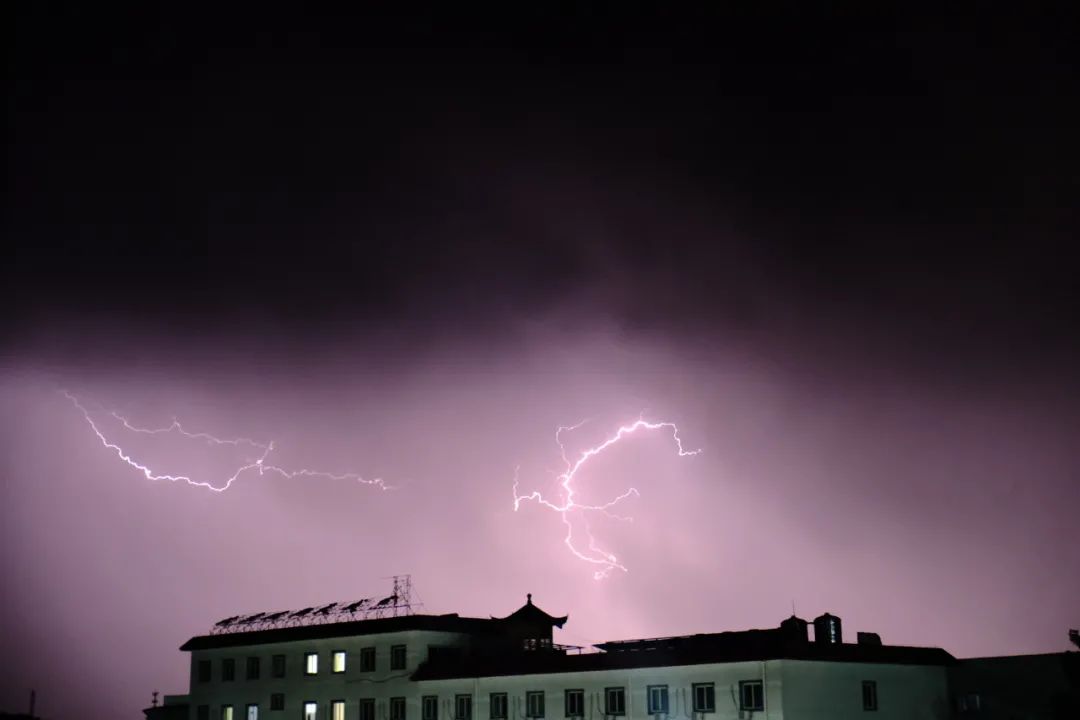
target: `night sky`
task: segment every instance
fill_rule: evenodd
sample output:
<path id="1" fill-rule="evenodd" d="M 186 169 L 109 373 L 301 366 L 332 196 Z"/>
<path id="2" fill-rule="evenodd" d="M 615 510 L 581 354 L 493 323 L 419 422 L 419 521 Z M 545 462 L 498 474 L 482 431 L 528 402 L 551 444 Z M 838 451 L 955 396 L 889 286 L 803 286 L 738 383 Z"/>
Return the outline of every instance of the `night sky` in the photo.
<path id="1" fill-rule="evenodd" d="M 941 646 L 958 656 L 1063 651 L 1080 619 L 1080 341 L 1074 248 L 1080 190 L 1075 10 L 1029 9 L 1023 15 L 918 17 L 881 11 L 633 12 L 594 3 L 536 3 L 499 14 L 462 10 L 334 16 L 148 9 L 126 12 L 33 2 L 12 17 L 7 54 L 5 260 L 0 266 L 0 710 L 23 710 L 31 687 L 44 717 L 136 717 L 153 692 L 184 693 L 189 669 L 178 645 L 222 617 L 380 595 L 393 574 L 410 573 L 427 611 L 503 616 L 532 594 L 540 608 L 571 619 L 556 641 L 572 643 L 773 626 L 790 613 L 841 615 L 847 632 L 878 631 L 886 643 Z M 670 432 L 641 433 L 604 452 L 578 479 L 582 501 L 600 502 L 636 487 L 619 511 L 634 521 L 594 517 L 592 533 L 626 567 L 601 580 L 564 545 L 559 514 L 533 503 L 514 510 L 514 487 L 558 499 L 556 428 L 588 421 L 563 437 L 571 458 L 636 418 L 676 423 L 692 457 L 678 457 Z M 124 431 L 110 410 L 147 429 L 168 426 L 274 443 L 277 465 L 384 479 L 390 490 L 348 479 L 243 473 L 226 492 L 145 477 L 108 450 L 60 389 L 76 395 L 120 444 L 156 469 L 219 483 L 251 456 L 240 449 Z"/>

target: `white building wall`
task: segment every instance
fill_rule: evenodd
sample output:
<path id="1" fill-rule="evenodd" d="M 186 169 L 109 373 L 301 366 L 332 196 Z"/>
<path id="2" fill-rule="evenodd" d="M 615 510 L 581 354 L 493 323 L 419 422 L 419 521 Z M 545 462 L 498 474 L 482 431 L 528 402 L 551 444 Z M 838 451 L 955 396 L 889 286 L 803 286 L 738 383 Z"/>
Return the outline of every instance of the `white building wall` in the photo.
<path id="1" fill-rule="evenodd" d="M 613 720 L 604 715 L 604 690 L 609 687 L 626 688 L 626 720 L 648 720 L 646 691 L 649 685 L 668 685 L 669 714 L 655 720 L 877 720 L 940 720 L 948 717 L 946 674 L 944 667 L 781 660 L 508 676 L 415 682 L 407 679 L 427 657 L 428 646 L 462 645 L 467 636 L 446 632 L 413 631 L 198 651 L 193 652 L 189 718 L 195 720 L 198 705 L 209 705 L 211 720 L 221 720 L 221 705 L 232 704 L 235 720 L 245 720 L 246 705 L 258 703 L 260 720 L 299 720 L 304 702 L 318 702 L 319 720 L 330 720 L 330 702 L 344 699 L 347 720 L 358 720 L 360 698 L 375 699 L 376 720 L 389 720 L 389 698 L 406 697 L 406 720 L 422 720 L 421 697 L 433 694 L 439 696 L 439 720 L 454 720 L 455 695 L 470 694 L 473 699 L 473 720 L 490 720 L 490 693 L 508 693 L 508 720 L 526 720 L 525 693 L 536 690 L 545 692 L 545 720 L 564 720 L 564 690 L 581 689 L 585 694 L 585 720 Z M 739 711 L 739 682 L 762 679 L 765 689 L 765 709 L 757 712 Z M 714 683 L 716 713 L 692 713 L 692 686 L 696 683 Z M 866 713 L 862 706 L 862 681 L 877 682 L 878 711 Z M 407 646 L 407 663 L 405 671 L 390 671 L 390 647 L 401 643 Z M 360 648 L 376 647 L 376 672 L 360 673 Z M 331 673 L 331 652 L 345 649 L 348 658 L 345 674 Z M 319 653 L 319 673 L 314 676 L 304 676 L 304 654 L 312 651 Z M 221 659 L 227 656 L 236 660 L 236 680 L 221 682 Z M 287 656 L 286 679 L 272 678 L 272 655 Z M 260 657 L 260 679 L 246 681 L 246 657 Z M 198 661 L 212 660 L 212 680 L 208 683 L 197 682 Z M 285 693 L 284 712 L 270 712 L 271 693 Z"/>
<path id="2" fill-rule="evenodd" d="M 863 720 L 938 720 L 950 717 L 946 668 L 941 666 L 927 666 L 862 663 L 820 662 L 800 660 L 784 660 L 782 664 L 782 701 L 786 718 L 793 720 L 840 720 L 859 718 Z M 862 703 L 862 681 L 876 681 L 878 708 L 875 712 L 864 711 Z"/>
<path id="3" fill-rule="evenodd" d="M 198 706 L 209 705 L 211 720 L 220 720 L 222 705 L 234 706 L 234 720 L 245 720 L 247 704 L 259 704 L 259 720 L 300 719 L 304 702 L 318 702 L 320 720 L 330 718 L 330 703 L 335 700 L 346 701 L 346 719 L 358 719 L 359 698 L 375 698 L 378 720 L 388 719 L 387 699 L 403 695 L 409 699 L 407 720 L 420 720 L 418 685 L 408 678 L 427 657 L 428 646 L 459 646 L 466 636 L 454 633 L 429 631 L 407 631 L 348 637 L 297 641 L 195 651 L 191 652 L 190 719 L 195 720 Z M 376 647 L 376 672 L 360 672 L 360 650 L 367 647 Z M 395 645 L 406 645 L 406 670 L 390 670 L 391 647 Z M 279 654 L 286 655 L 286 678 L 280 679 L 272 676 L 272 657 Z M 318 674 L 311 676 L 304 675 L 305 654 L 317 651 L 319 658 Z M 340 650 L 346 651 L 346 672 L 338 674 L 332 673 L 332 652 Z M 222 661 L 226 657 L 236 661 L 235 681 L 221 681 Z M 246 661 L 247 657 L 259 657 L 260 671 L 258 680 L 246 680 Z M 211 660 L 211 681 L 204 683 L 198 680 L 199 661 Z M 284 712 L 270 711 L 272 693 L 284 693 Z"/>

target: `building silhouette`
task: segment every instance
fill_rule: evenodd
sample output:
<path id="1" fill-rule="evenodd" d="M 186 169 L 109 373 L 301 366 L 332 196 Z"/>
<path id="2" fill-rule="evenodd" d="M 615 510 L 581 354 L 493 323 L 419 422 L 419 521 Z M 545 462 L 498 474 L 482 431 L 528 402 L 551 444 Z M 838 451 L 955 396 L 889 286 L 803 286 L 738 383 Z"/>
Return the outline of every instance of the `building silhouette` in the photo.
<path id="1" fill-rule="evenodd" d="M 190 653 L 190 688 L 186 695 L 166 696 L 162 705 L 145 710 L 151 720 L 632 720 L 669 720 L 901 718 L 1076 718 L 1078 653 L 959 661 L 942 648 L 884 645 L 876 633 L 859 632 L 855 643 L 843 641 L 840 618 L 826 613 L 815 619 L 813 638 L 807 621 L 792 615 L 774 628 L 604 642 L 587 649 L 555 643 L 554 634 L 569 618 L 546 613 L 528 597 L 525 604 L 505 617 L 414 614 L 395 588 L 394 595 L 379 601 L 232 618 L 219 622 L 211 633 L 191 638 L 180 649 Z M 1006 677 L 1028 677 L 1029 684 L 1009 683 Z"/>

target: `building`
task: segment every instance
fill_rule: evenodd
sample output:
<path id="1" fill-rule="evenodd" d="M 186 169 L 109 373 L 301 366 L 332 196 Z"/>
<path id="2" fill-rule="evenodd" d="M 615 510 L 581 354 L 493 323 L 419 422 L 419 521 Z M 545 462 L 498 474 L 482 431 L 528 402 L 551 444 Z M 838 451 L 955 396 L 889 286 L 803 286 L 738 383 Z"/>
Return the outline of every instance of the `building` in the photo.
<path id="1" fill-rule="evenodd" d="M 555 644 L 552 632 L 568 619 L 550 615 L 533 604 L 531 594 L 523 606 L 506 617 L 474 618 L 449 615 L 400 614 L 396 594 L 368 607 L 375 611 L 356 620 L 354 606 L 314 608 L 292 613 L 274 613 L 222 620 L 212 633 L 191 638 L 180 648 L 190 653 L 190 692 L 185 696 L 165 696 L 163 705 L 146 710 L 149 719 L 211 720 L 625 720 L 659 715 L 660 720 L 717 720 L 763 718 L 865 718 L 907 720 L 951 717 L 954 708 L 949 689 L 949 671 L 957 661 L 942 649 L 883 645 L 874 633 L 860 633 L 856 643 L 843 643 L 839 618 L 826 614 L 814 621 L 818 629 L 811 640 L 807 621 L 791 616 L 776 628 L 600 643 L 590 650 Z M 299 612 L 307 624 L 292 623 Z"/>

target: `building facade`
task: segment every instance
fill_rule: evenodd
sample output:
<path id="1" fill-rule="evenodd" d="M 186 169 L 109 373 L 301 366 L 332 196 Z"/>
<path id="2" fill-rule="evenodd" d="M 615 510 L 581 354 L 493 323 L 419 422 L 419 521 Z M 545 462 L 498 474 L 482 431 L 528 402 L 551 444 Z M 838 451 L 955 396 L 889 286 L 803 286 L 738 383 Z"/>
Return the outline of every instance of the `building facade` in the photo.
<path id="1" fill-rule="evenodd" d="M 524 606 L 504 618 L 470 618 L 453 615 L 406 615 L 202 635 L 190 639 L 181 649 L 190 653 L 190 688 L 187 695 L 165 697 L 163 705 L 147 711 L 148 718 L 202 720 L 702 720 L 865 718 L 907 720 L 953 717 L 948 675 L 956 660 L 942 649 L 883 646 L 874 634 L 861 634 L 857 643 L 843 643 L 839 618 L 827 614 L 816 620 L 814 638 L 810 640 L 807 622 L 793 616 L 771 629 L 601 643 L 590 651 L 554 644 L 553 631 L 568 619 L 549 615 L 533 604 L 530 596 Z"/>

